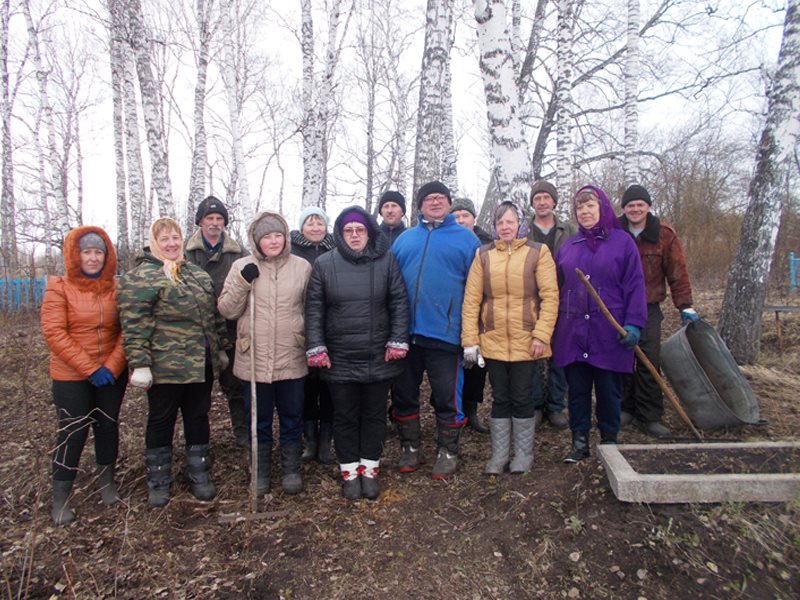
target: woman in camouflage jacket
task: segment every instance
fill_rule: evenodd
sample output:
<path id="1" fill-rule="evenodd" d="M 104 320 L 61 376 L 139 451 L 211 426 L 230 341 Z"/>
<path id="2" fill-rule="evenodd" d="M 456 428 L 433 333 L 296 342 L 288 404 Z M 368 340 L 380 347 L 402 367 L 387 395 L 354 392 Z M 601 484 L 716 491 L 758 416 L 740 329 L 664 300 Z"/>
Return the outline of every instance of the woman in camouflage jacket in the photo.
<path id="1" fill-rule="evenodd" d="M 228 346 L 225 321 L 216 310 L 214 288 L 211 278 L 203 269 L 184 260 L 182 232 L 178 222 L 168 218 L 160 218 L 151 227 L 149 245 L 137 260 L 137 266 L 122 278 L 118 294 L 125 352 L 132 372 L 131 385 L 147 389 L 149 405 L 145 455 L 148 472 L 149 504 L 162 507 L 168 502 L 171 479 L 172 443 L 178 410 L 182 413 L 186 446 L 187 476 L 192 494 L 200 500 L 210 500 L 217 494 L 209 472 L 209 410 L 214 376 L 228 365 L 225 350 Z"/>

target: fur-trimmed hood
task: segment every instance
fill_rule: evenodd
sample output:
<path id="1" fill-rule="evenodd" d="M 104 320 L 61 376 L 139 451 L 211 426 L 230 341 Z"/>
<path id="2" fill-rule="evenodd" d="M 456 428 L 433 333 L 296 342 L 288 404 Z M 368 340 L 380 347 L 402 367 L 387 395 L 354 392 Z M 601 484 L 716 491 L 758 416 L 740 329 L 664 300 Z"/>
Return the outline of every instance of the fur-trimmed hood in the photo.
<path id="1" fill-rule="evenodd" d="M 287 221 L 277 212 L 266 211 L 259 214 L 253 221 L 248 228 L 248 240 L 251 246 L 253 256 L 259 260 L 285 260 L 291 253 L 291 248 L 292 244 L 290 234 L 290 230 Z M 285 239 L 285 244 L 281 253 L 276 257 L 272 259 L 267 259 L 260 249 L 258 244 L 259 240 L 255 239 L 255 229 L 258 223 L 267 216 L 274 218 L 280 222 L 282 226 Z"/>
<path id="2" fill-rule="evenodd" d="M 68 232 L 64 239 L 62 251 L 64 262 L 66 279 L 73 285 L 81 289 L 92 290 L 99 292 L 107 290 L 113 286 L 117 268 L 117 258 L 114 246 L 105 230 L 96 226 L 80 226 Z M 84 276 L 80 268 L 80 239 L 88 233 L 95 233 L 103 239 L 106 247 L 106 256 L 105 263 L 99 277 L 95 279 Z"/>

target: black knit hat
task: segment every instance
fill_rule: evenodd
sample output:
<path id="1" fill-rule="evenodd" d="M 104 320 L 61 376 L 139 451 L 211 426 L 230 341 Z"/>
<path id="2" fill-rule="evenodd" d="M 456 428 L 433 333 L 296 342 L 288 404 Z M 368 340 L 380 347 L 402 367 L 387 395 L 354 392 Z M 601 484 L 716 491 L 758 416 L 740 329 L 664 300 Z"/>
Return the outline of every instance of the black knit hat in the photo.
<path id="1" fill-rule="evenodd" d="M 625 191 L 622 198 L 621 205 L 623 209 L 628 202 L 636 200 L 644 200 L 648 205 L 652 206 L 652 202 L 651 197 L 647 189 L 640 185 L 635 184 L 628 187 Z"/>
<path id="2" fill-rule="evenodd" d="M 383 206 L 387 202 L 394 202 L 400 206 L 404 215 L 406 214 L 406 201 L 403 195 L 398 191 L 385 191 L 380 198 L 378 206 L 379 214 Z"/>
<path id="3" fill-rule="evenodd" d="M 536 180 L 531 189 L 529 200 L 532 205 L 533 197 L 538 193 L 548 193 L 551 197 L 556 205 L 558 201 L 558 194 L 554 185 L 548 181 L 544 180 Z"/>
<path id="4" fill-rule="evenodd" d="M 431 181 L 421 186 L 417 192 L 416 201 L 416 205 L 419 210 L 425 197 L 429 195 L 438 193 L 446 196 L 450 204 L 452 204 L 452 199 L 450 190 L 446 185 L 438 181 Z"/>
<path id="5" fill-rule="evenodd" d="M 228 211 L 222 201 L 213 196 L 207 196 L 198 206 L 195 218 L 195 224 L 199 226 L 201 220 L 209 214 L 215 213 L 219 214 L 223 217 L 225 226 L 227 226 L 229 221 Z"/>

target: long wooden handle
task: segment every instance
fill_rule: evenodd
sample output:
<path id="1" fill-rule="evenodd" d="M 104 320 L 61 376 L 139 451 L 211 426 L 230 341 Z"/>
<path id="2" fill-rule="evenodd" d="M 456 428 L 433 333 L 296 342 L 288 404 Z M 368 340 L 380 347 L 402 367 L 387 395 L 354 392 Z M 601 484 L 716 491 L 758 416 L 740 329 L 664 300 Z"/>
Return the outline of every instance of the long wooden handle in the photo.
<path id="1" fill-rule="evenodd" d="M 250 450 L 251 454 L 251 477 L 249 495 L 251 513 L 256 513 L 258 504 L 257 487 L 258 458 L 257 419 L 257 394 L 255 360 L 255 308 L 254 310 L 255 299 L 254 284 L 251 284 L 251 289 L 249 295 L 249 306 L 250 364 L 250 428 L 251 446 Z"/>
<path id="2" fill-rule="evenodd" d="M 677 397 L 660 374 L 638 345 L 633 348 L 636 356 L 646 367 L 655 379 L 662 391 L 678 414 L 681 419 L 691 430 L 695 438 L 699 441 L 703 440 L 702 436 L 693 424 L 690 418 L 681 405 Z M 622 337 L 626 337 L 628 333 L 617 321 L 608 309 L 585 275 L 579 268 L 575 268 L 575 271 L 581 281 L 586 287 L 589 293 L 596 303 L 602 313 L 615 329 Z"/>

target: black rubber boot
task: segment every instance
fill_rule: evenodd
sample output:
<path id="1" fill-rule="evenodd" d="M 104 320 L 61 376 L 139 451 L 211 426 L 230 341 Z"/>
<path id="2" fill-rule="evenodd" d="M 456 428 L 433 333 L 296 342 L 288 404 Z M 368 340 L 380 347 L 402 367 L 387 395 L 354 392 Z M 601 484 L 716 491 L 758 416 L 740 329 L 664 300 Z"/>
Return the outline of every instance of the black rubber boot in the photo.
<path id="1" fill-rule="evenodd" d="M 617 433 L 610 432 L 601 430 L 601 436 L 600 445 L 612 445 L 617 444 Z"/>
<path id="2" fill-rule="evenodd" d="M 96 474 L 97 486 L 100 492 L 103 503 L 108 507 L 121 500 L 114 478 L 114 465 L 98 465 Z"/>
<path id="3" fill-rule="evenodd" d="M 256 477 L 257 495 L 260 496 L 267 494 L 269 491 L 271 483 L 272 457 L 272 447 L 270 446 L 259 444 L 257 450 L 258 469 Z"/>
<path id="4" fill-rule="evenodd" d="M 460 431 L 460 427 L 445 427 L 438 423 L 437 432 L 437 441 L 438 447 L 437 458 L 432 471 L 432 479 L 445 479 L 455 473 L 457 467 Z"/>
<path id="5" fill-rule="evenodd" d="M 340 469 L 342 476 L 342 494 L 345 499 L 350 500 L 358 500 L 362 497 L 361 479 L 359 475 L 359 463 L 348 463 L 344 464 L 340 464 Z"/>
<path id="6" fill-rule="evenodd" d="M 317 460 L 323 464 L 334 464 L 336 461 L 332 450 L 333 434 L 333 427 L 331 422 L 320 422 L 317 452 Z"/>
<path id="7" fill-rule="evenodd" d="M 53 480 L 53 505 L 51 511 L 51 516 L 55 525 L 63 525 L 71 523 L 74 519 L 75 515 L 69 504 L 69 500 L 73 486 L 74 481 Z"/>
<path id="8" fill-rule="evenodd" d="M 171 470 L 172 462 L 172 446 L 146 449 L 145 456 L 147 471 L 147 481 L 149 490 L 148 499 L 149 504 L 154 507 L 163 507 L 169 502 L 170 494 L 170 487 L 172 480 Z"/>
<path id="9" fill-rule="evenodd" d="M 249 432 L 248 421 L 243 397 L 239 395 L 228 397 L 228 403 L 232 430 L 237 446 L 244 448 L 249 448 Z"/>
<path id="10" fill-rule="evenodd" d="M 420 464 L 424 464 L 424 458 L 421 446 L 421 432 L 419 416 L 408 420 L 395 420 L 401 444 L 401 454 L 398 465 L 400 473 L 408 473 L 415 472 L 418 468 Z"/>
<path id="11" fill-rule="evenodd" d="M 303 445 L 302 462 L 308 462 L 316 458 L 318 446 L 318 438 L 317 421 L 313 420 L 305 421 L 303 439 Z"/>
<path id="12" fill-rule="evenodd" d="M 285 493 L 291 495 L 297 494 L 303 491 L 303 481 L 301 471 L 301 458 L 302 450 L 300 444 L 281 445 L 282 477 L 282 487 Z"/>
<path id="13" fill-rule="evenodd" d="M 571 450 L 568 455 L 564 458 L 564 463 L 576 463 L 590 456 L 589 445 L 589 432 L 576 432 L 572 431 L 572 445 Z"/>
<path id="14" fill-rule="evenodd" d="M 204 501 L 210 501 L 215 497 L 217 492 L 210 473 L 211 464 L 208 444 L 186 446 L 186 473 L 190 488 L 191 493 L 199 500 Z"/>
<path id="15" fill-rule="evenodd" d="M 467 419 L 469 427 L 478 433 L 485 434 L 489 434 L 489 428 L 481 422 L 477 413 L 478 404 L 473 402 L 465 402 L 463 406 L 464 412 Z"/>
<path id="16" fill-rule="evenodd" d="M 377 499 L 380 493 L 379 478 L 379 460 L 375 460 L 361 459 L 359 467 L 359 478 L 361 481 L 361 495 L 365 498 L 372 500 Z"/>

